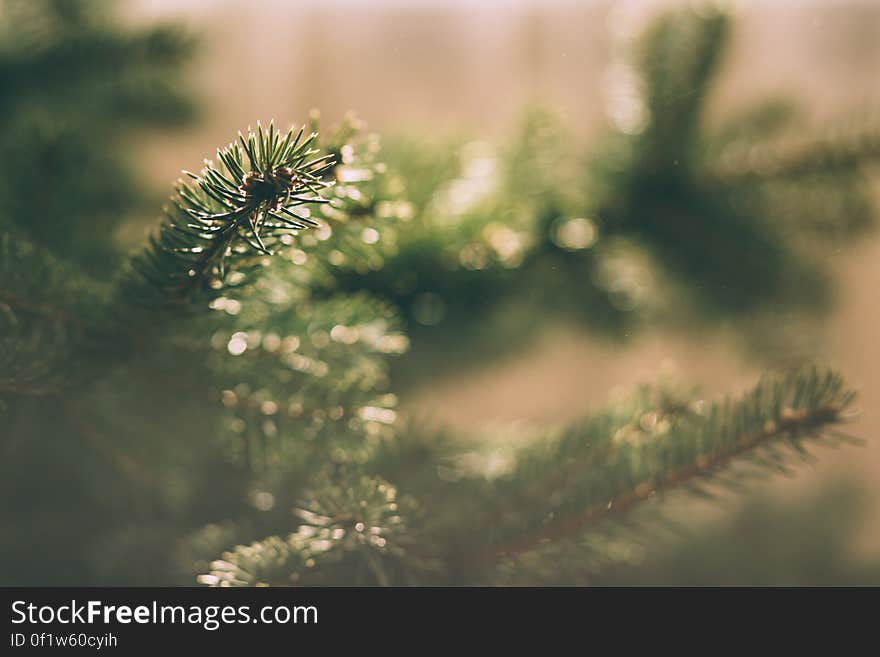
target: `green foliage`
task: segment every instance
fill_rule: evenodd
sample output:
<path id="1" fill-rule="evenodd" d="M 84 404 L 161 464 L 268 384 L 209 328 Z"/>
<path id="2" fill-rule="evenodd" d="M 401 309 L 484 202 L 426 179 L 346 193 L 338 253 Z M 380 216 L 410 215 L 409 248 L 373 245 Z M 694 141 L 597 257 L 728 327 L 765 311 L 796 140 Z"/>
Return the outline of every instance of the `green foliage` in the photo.
<path id="1" fill-rule="evenodd" d="M 68 383 L 76 368 L 71 360 L 72 354 L 87 347 L 85 336 L 89 312 L 100 298 L 100 292 L 80 272 L 35 247 L 16 229 L 7 227 L 0 235 L 0 280 L 4 281 L 0 294 L 0 385 L 0 405 L 7 394 L 44 395 L 59 391 Z"/>
<path id="2" fill-rule="evenodd" d="M 425 521 L 409 523 L 405 540 L 387 541 L 399 577 L 393 578 L 388 569 L 370 569 L 360 562 L 368 557 L 351 555 L 370 585 L 511 583 L 540 581 L 541 573 L 559 576 L 559 562 L 574 579 L 581 573 L 594 573 L 616 547 L 614 520 L 639 505 L 681 486 L 699 494 L 703 482 L 735 486 L 746 473 L 728 473 L 728 465 L 740 459 L 757 471 L 785 469 L 787 462 L 805 459 L 807 443 L 841 441 L 832 426 L 844 420 L 854 396 L 835 373 L 811 368 L 790 376 L 768 378 L 743 397 L 710 403 L 687 401 L 664 390 L 642 389 L 637 395 L 558 433 L 538 436 L 518 452 L 503 444 L 490 453 L 460 444 L 422 462 L 421 472 L 399 485 L 375 478 L 388 472 L 387 446 L 362 464 L 360 476 L 348 475 L 341 495 L 337 483 L 320 476 L 309 498 L 332 500 L 333 514 L 322 513 L 317 524 L 308 513 L 304 524 L 286 539 L 275 536 L 224 554 L 201 581 L 222 586 L 264 583 L 325 582 L 317 552 L 331 554 L 329 572 L 334 573 L 341 556 L 356 550 L 350 540 L 372 525 L 376 536 L 383 536 L 405 520 L 378 521 L 388 511 L 389 498 L 363 491 L 363 482 L 372 480 L 387 491 L 398 490 Z M 404 430 L 398 441 L 412 440 Z M 419 567 L 402 567 L 406 559 Z"/>
<path id="3" fill-rule="evenodd" d="M 345 583 L 349 585 L 389 585 L 395 582 L 406 584 L 416 583 L 408 576 L 408 567 L 418 567 L 422 564 L 410 564 L 411 559 L 406 549 L 407 545 L 415 540 L 406 524 L 407 500 L 398 501 L 396 489 L 380 478 L 365 476 L 346 477 L 336 484 L 340 476 L 330 477 L 324 474 L 321 487 L 308 498 L 304 507 L 294 511 L 303 521 L 295 533 L 284 539 L 273 537 L 246 547 L 239 546 L 223 560 L 212 562 L 212 574 L 200 576 L 199 582 L 212 585 L 308 585 Z"/>
<path id="4" fill-rule="evenodd" d="M 449 352 L 484 348 L 478 339 L 514 343 L 507 321 L 518 317 L 520 338 L 550 309 L 617 332 L 656 313 L 655 299 L 674 300 L 679 288 L 720 316 L 790 299 L 787 278 L 817 272 L 781 227 L 799 199 L 798 185 L 825 181 L 852 223 L 815 212 L 809 222 L 848 234 L 871 219 L 859 166 L 872 150 L 859 139 L 808 168 L 812 145 L 771 169 L 741 168 L 737 153 L 777 129 L 785 113 L 763 111 L 708 140 L 700 116 L 728 24 L 724 17 L 687 14 L 662 18 L 644 40 L 645 125 L 611 135 L 600 163 L 588 166 L 562 126 L 546 114 L 534 112 L 521 136 L 505 149 L 474 142 L 428 149 L 403 141 L 385 155 L 352 117 L 321 139 L 315 116 L 309 131 L 251 130 L 178 187 L 156 232 L 143 249 L 125 261 L 112 229 L 140 200 L 115 137 L 153 115 L 176 121 L 186 112 L 175 81 L 190 41 L 171 28 L 121 31 L 87 3 L 46 2 L 11 6 L 37 28 L 10 35 L 0 54 L 9 82 L 0 93 L 0 116 L 10 128 L 0 140 L 2 155 L 23 165 L 0 189 L 0 445 L 0 494 L 23 501 L 0 514 L 0 578 L 6 583 L 191 583 L 195 569 L 211 585 L 314 584 L 382 585 L 558 582 L 561 571 L 588 582 L 618 555 L 629 512 L 676 488 L 700 491 L 707 481 L 737 485 L 734 461 L 764 471 L 783 468 L 812 442 L 833 442 L 854 398 L 838 374 L 815 367 L 765 379 L 743 397 L 707 403 L 691 391 L 646 387 L 566 429 L 540 432 L 519 446 L 468 439 L 400 417 L 389 357 L 408 351 L 410 339 L 452 363 Z M 416 359 L 422 374 L 435 374 L 440 363 Z"/>
<path id="5" fill-rule="evenodd" d="M 823 202 L 820 223 L 835 226 L 843 236 L 868 223 L 870 199 L 861 165 L 879 154 L 869 133 L 847 145 L 847 157 L 824 157 L 826 139 L 801 138 L 798 153 L 778 138 L 791 127 L 790 114 L 776 104 L 762 106 L 720 128 L 720 138 L 707 128 L 704 113 L 716 68 L 722 59 L 730 22 L 726 15 L 685 11 L 660 16 L 644 37 L 635 72 L 645 91 L 640 109 L 643 125 L 629 125 L 613 147 L 621 156 L 604 156 L 605 178 L 594 209 L 603 234 L 637 240 L 660 266 L 680 281 L 699 281 L 692 291 L 709 311 L 738 314 L 769 306 L 824 306 L 827 282 L 806 248 L 817 235 L 809 228 L 814 222 L 803 218 L 817 216 L 811 204 L 817 182 L 840 205 L 838 214 Z"/>
<path id="6" fill-rule="evenodd" d="M 414 355 L 399 367 L 410 381 L 418 381 L 419 371 L 461 367 L 507 349 L 516 350 L 545 318 L 574 321 L 613 339 L 622 339 L 644 325 L 758 321 L 781 311 L 814 318 L 831 307 L 831 286 L 824 259 L 829 238 L 842 245 L 875 225 L 875 209 L 867 167 L 879 154 L 877 125 L 868 118 L 837 121 L 827 127 L 804 124 L 791 103 L 771 98 L 718 123 L 706 112 L 726 51 L 732 21 L 725 13 L 683 10 L 660 15 L 631 50 L 629 57 L 615 64 L 615 86 L 624 88 L 610 108 L 610 128 L 585 150 L 570 128 L 547 111 L 532 111 L 505 147 L 458 138 L 432 145 L 422 136 L 392 142 L 386 158 L 390 177 L 401 179 L 411 204 L 410 217 L 397 225 L 394 244 L 381 269 L 338 275 L 338 286 L 346 290 L 367 289 L 397 305 L 410 328 Z M 769 320 L 749 342 L 756 347 L 785 342 L 772 336 L 777 322 Z M 508 336 L 503 342 L 495 339 L 500 329 Z"/>
<path id="7" fill-rule="evenodd" d="M 341 245 L 363 242 L 362 205 L 369 199 L 333 182 L 345 179 L 347 165 L 332 162 L 333 153 L 313 159 L 315 136 L 279 135 L 271 126 L 220 152 L 221 171 L 208 165 L 193 185 L 180 186 L 155 239 L 126 266 L 115 286 L 98 283 L 23 239 L 17 229 L 4 230 L 2 267 L 9 272 L 3 284 L 4 338 L 10 345 L 3 395 L 11 400 L 4 418 L 3 443 L 7 449 L 5 488 L 28 494 L 20 476 L 41 467 L 58 478 L 59 485 L 34 493 L 27 520 L 9 508 L 3 522 L 16 529 L 3 550 L 17 564 L 53 514 L 73 503 L 89 512 L 88 533 L 64 523 L 57 529 L 76 540 L 53 539 L 37 572 L 4 573 L 9 581 L 150 581 L 150 564 L 174 551 L 175 542 L 215 519 L 240 519 L 246 532 L 250 514 L 276 494 L 280 507 L 305 484 L 305 476 L 333 458 L 357 459 L 358 450 L 384 439 L 395 419 L 395 396 L 387 394 L 388 376 L 384 355 L 404 351 L 408 345 L 390 308 L 363 295 L 313 296 L 314 282 L 327 277 L 327 239 L 335 232 Z M 347 142 L 342 149 L 350 162 L 371 171 L 370 155 L 354 163 Z M 52 334 L 37 332 L 23 321 L 43 323 Z M 179 577 L 170 564 L 159 577 Z M 72 463 L 78 466 L 61 477 L 55 472 Z M 72 523 L 82 520 L 81 513 L 68 511 Z"/>
<path id="8" fill-rule="evenodd" d="M 130 213 L 154 201 L 136 178 L 121 138 L 133 129 L 180 124 L 194 113 L 182 79 L 183 66 L 192 52 L 194 40 L 175 26 L 163 25 L 134 30 L 122 28 L 113 18 L 117 3 L 84 0 L 37 0 L 30 2 L 7 0 L 0 11 L 0 92 L 0 157 L 9 164 L 0 183 L 0 215 L 19 226 L 35 242 L 46 245 L 60 258 L 73 260 L 89 273 L 104 275 L 114 271 L 120 260 L 113 238 L 115 230 Z"/>
<path id="9" fill-rule="evenodd" d="M 322 178 L 333 165 L 331 155 L 312 158 L 319 150 L 312 148 L 316 132 L 303 139 L 304 126 L 297 133 L 292 129 L 282 138 L 272 124 L 266 132 L 258 123 L 257 131 L 217 152 L 220 169 L 209 163 L 199 175 L 189 174 L 195 184 L 180 183 L 158 234 L 147 249 L 132 261 L 133 274 L 120 287 L 121 298 L 149 308 L 199 303 L 216 296 L 227 282 L 228 260 L 236 261 L 235 279 L 259 265 L 259 256 L 272 254 L 269 248 L 281 243 L 281 238 L 296 230 L 320 225 L 310 218 L 309 204 L 329 202 L 320 196 L 320 190 L 330 184 Z"/>

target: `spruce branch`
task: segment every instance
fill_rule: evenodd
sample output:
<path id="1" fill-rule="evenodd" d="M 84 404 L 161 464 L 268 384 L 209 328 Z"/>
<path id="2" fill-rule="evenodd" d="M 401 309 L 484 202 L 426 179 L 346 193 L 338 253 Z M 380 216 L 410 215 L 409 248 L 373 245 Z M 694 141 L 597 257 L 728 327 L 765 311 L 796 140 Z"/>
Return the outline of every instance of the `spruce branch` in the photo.
<path id="1" fill-rule="evenodd" d="M 327 453 L 342 446 L 352 455 L 371 439 L 393 431 L 395 395 L 388 394 L 388 356 L 405 350 L 407 342 L 390 307 L 360 294 L 318 300 L 293 297 L 281 302 L 297 265 L 281 261 L 277 272 L 264 277 L 246 299 L 240 314 L 229 318 L 207 361 L 216 381 L 222 383 L 226 433 L 253 471 L 265 474 L 298 468 L 300 464 L 325 462 Z M 274 303 L 258 298 L 273 293 Z"/>
<path id="2" fill-rule="evenodd" d="M 132 260 L 130 273 L 123 283 L 120 296 L 149 307 L 181 306 L 203 296 L 216 297 L 225 284 L 230 264 L 245 268 L 261 255 L 270 255 L 282 236 L 319 225 L 312 217 L 308 206 L 329 202 L 320 192 L 333 184 L 325 178 L 333 163 L 331 155 L 317 156 L 316 132 L 304 137 L 304 127 L 281 136 L 272 123 L 265 131 L 259 123 L 257 128 L 217 153 L 219 166 L 209 161 L 199 174 L 185 172 L 194 182 L 180 181 L 163 223 L 147 249 Z"/>
<path id="3" fill-rule="evenodd" d="M 756 456 L 756 463 L 783 470 L 786 458 L 775 447 L 789 447 L 800 456 L 805 455 L 805 439 L 827 437 L 834 425 L 845 421 L 856 393 L 846 388 L 839 374 L 813 367 L 783 378 L 767 378 L 739 400 L 724 399 L 696 412 L 692 410 L 676 416 L 658 416 L 656 410 L 643 414 L 637 425 L 625 424 L 604 440 L 595 430 L 610 428 L 607 417 L 584 425 L 582 430 L 568 433 L 553 447 L 539 446 L 536 453 L 522 457 L 514 472 L 499 483 L 497 492 L 504 496 L 524 489 L 532 499 L 532 511 L 519 510 L 516 529 L 494 527 L 500 537 L 490 549 L 475 554 L 468 567 L 478 570 L 584 533 L 605 520 L 619 518 L 637 506 L 663 492 L 687 487 L 718 474 L 738 459 Z M 552 464 L 568 464 L 568 472 L 559 481 Z M 760 450 L 764 449 L 770 461 L 761 461 Z M 576 463 L 586 463 L 586 468 L 579 471 Z M 528 503 L 520 494 L 515 501 Z M 547 499 L 559 502 L 543 503 Z"/>
<path id="4" fill-rule="evenodd" d="M 384 198 L 382 164 L 376 161 L 379 145 L 374 137 L 362 139 L 360 123 L 349 116 L 340 128 L 324 132 L 323 143 L 314 146 L 329 154 L 332 167 L 322 176 L 339 182 L 323 194 L 329 200 L 304 219 L 321 223 L 320 229 L 297 235 L 280 235 L 285 251 L 247 287 L 236 285 L 208 304 L 215 311 L 213 349 L 206 360 L 215 380 L 222 386 L 228 442 L 252 471 L 277 476 L 278 470 L 300 472 L 308 462 L 326 462 L 326 453 L 341 446 L 356 451 L 362 443 L 391 431 L 396 396 L 387 394 L 388 356 L 407 350 L 408 340 L 392 307 L 362 293 L 341 294 L 331 289 L 336 269 L 349 260 L 359 267 L 381 267 L 383 253 L 393 246 L 389 216 L 376 217 L 376 198 Z M 310 128 L 317 134 L 317 117 Z"/>
<path id="5" fill-rule="evenodd" d="M 710 455 L 700 457 L 692 464 L 670 472 L 660 479 L 643 483 L 603 504 L 587 508 L 583 512 L 550 524 L 543 530 L 516 543 L 500 547 L 495 552 L 496 557 L 512 557 L 535 549 L 549 542 L 569 537 L 604 519 L 628 512 L 638 504 L 647 500 L 660 492 L 687 485 L 691 480 L 707 476 L 729 465 L 734 459 L 784 436 L 817 429 L 840 421 L 840 407 L 834 403 L 811 410 L 793 411 L 787 408 L 777 424 L 771 421 L 759 432 L 742 436 L 733 446 L 721 449 Z"/>
<path id="6" fill-rule="evenodd" d="M 304 584 L 341 581 L 351 584 L 391 586 L 390 572 L 400 577 L 409 568 L 418 568 L 418 562 L 408 554 L 407 547 L 411 540 L 407 517 L 415 512 L 413 500 L 399 497 L 395 487 L 380 478 L 360 474 L 342 480 L 322 472 L 317 488 L 306 496 L 302 505 L 294 511 L 302 522 L 298 530 L 286 538 L 274 536 L 247 546 L 239 546 L 212 563 L 210 572 L 197 578 L 200 583 L 215 586 L 256 586 Z"/>
<path id="7" fill-rule="evenodd" d="M 767 377 L 742 398 L 706 404 L 682 399 L 662 390 L 642 389 L 634 399 L 608 408 L 554 437 L 545 436 L 518 454 L 509 473 L 496 478 L 463 473 L 445 447 L 443 460 L 427 443 L 429 458 L 416 478 L 395 465 L 394 453 L 423 453 L 422 440 L 408 441 L 402 435 L 377 447 L 363 465 L 364 471 L 346 480 L 318 480 L 309 508 L 324 509 L 316 516 L 306 515 L 298 531 L 285 538 L 275 536 L 226 552 L 199 581 L 216 586 L 337 582 L 341 573 L 360 573 L 370 584 L 491 582 L 532 553 L 539 555 L 583 538 L 577 546 L 564 549 L 582 559 L 601 558 L 603 540 L 636 508 L 666 492 L 680 489 L 699 493 L 698 484 L 726 472 L 732 485 L 739 473 L 729 471 L 735 461 L 749 461 L 761 469 L 784 470 L 789 456 L 779 448 L 789 447 L 792 454 L 804 457 L 806 440 L 835 436 L 834 425 L 846 421 L 854 396 L 837 373 L 810 368 L 782 378 Z M 390 487 L 385 475 L 396 476 L 403 496 L 413 500 L 406 531 L 395 537 L 396 559 L 382 558 L 379 572 L 371 562 L 382 554 L 352 552 L 350 525 L 371 514 L 380 518 L 388 500 L 374 500 L 368 492 L 378 485 Z M 460 462 L 473 461 L 466 451 L 459 451 Z M 439 470 L 451 470 L 438 478 Z"/>
<path id="8" fill-rule="evenodd" d="M 707 102 L 727 47 L 731 18 L 723 12 L 686 9 L 660 15 L 642 37 L 640 55 L 628 71 L 636 80 L 634 95 L 640 118 L 638 122 L 620 124 L 620 132 L 596 161 L 596 186 L 592 211 L 604 240 L 627 239 L 650 258 L 649 270 L 668 275 L 699 307 L 734 315 L 779 302 L 795 310 L 820 310 L 828 306 L 827 275 L 808 251 L 809 231 L 801 230 L 795 240 L 787 232 L 810 224 L 828 233 L 828 226 L 842 237 L 875 222 L 872 198 L 862 165 L 877 159 L 877 129 L 869 124 L 845 132 L 838 128 L 825 137 L 782 138 L 791 124 L 792 112 L 781 103 L 764 103 L 715 133 L 707 129 L 705 118 Z M 814 195 L 818 180 L 824 188 Z"/>
<path id="9" fill-rule="evenodd" d="M 644 102 L 650 117 L 648 126 L 643 137 L 648 168 L 665 169 L 678 157 L 684 165 L 698 143 L 699 126 L 709 92 L 723 54 L 730 29 L 729 17 L 721 11 L 711 10 L 701 14 L 690 10 L 665 12 L 652 22 L 641 40 L 638 61 L 645 87 Z"/>

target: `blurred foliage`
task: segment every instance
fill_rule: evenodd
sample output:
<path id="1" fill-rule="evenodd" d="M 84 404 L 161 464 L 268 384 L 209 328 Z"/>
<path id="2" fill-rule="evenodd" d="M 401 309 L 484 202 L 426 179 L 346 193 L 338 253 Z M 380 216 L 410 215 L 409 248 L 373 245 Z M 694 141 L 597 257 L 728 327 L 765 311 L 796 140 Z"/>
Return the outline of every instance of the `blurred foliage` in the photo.
<path id="1" fill-rule="evenodd" d="M 156 418 L 138 414 L 121 419 L 126 407 L 115 408 L 115 398 L 104 390 L 89 398 L 96 369 L 117 347 L 100 328 L 107 323 L 108 280 L 124 259 L 114 239 L 115 229 L 154 199 L 134 172 L 134 155 L 125 145 L 125 136 L 136 130 L 177 125 L 192 117 L 195 108 L 182 76 L 195 42 L 175 24 L 129 29 L 115 19 L 118 3 L 94 0 L 7 0 L 0 10 L 0 157 L 7 165 L 0 186 L 0 407 L 6 408 L 0 437 L 3 497 L 18 503 L 5 505 L 0 514 L 0 553 L 4 562 L 0 579 L 6 583 L 68 583 L 98 580 L 91 564 L 97 543 L 132 516 L 157 523 L 156 508 L 142 490 L 159 484 L 139 461 L 143 447 L 125 440 L 132 432 L 110 430 L 115 415 L 124 426 L 143 430 L 159 464 L 177 457 L 177 445 L 161 443 L 149 428 L 158 426 Z M 143 391 L 144 407 L 169 401 L 158 391 Z M 186 510 L 176 509 L 160 515 L 168 530 Z M 109 402 L 97 419 L 101 402 Z"/>
<path id="2" fill-rule="evenodd" d="M 751 337 L 745 342 L 780 361 L 779 322 L 760 318 L 815 315 L 827 310 L 832 299 L 826 259 L 829 251 L 873 227 L 876 213 L 868 166 L 880 155 L 880 130 L 872 115 L 821 126 L 804 125 L 792 103 L 772 98 L 711 129 L 705 110 L 727 48 L 730 18 L 721 12 L 683 10 L 661 15 L 621 61 L 614 61 L 608 131 L 587 154 L 562 121 L 546 110 L 530 111 L 518 133 L 503 147 L 462 138 L 431 144 L 420 136 L 389 141 L 385 152 L 390 176 L 404 186 L 410 204 L 403 222 L 395 225 L 383 268 L 337 276 L 337 285 L 345 290 L 368 289 L 398 306 L 412 333 L 414 356 L 403 363 L 409 384 L 423 367 L 457 369 L 508 349 L 516 349 L 546 317 L 573 320 L 610 339 L 623 339 L 647 321 L 688 325 L 736 320 Z"/>
<path id="3" fill-rule="evenodd" d="M 134 128 L 176 125 L 191 117 L 195 108 L 183 83 L 182 70 L 192 52 L 195 41 L 174 24 L 137 29 L 123 28 L 113 17 L 120 5 L 102 0 L 35 0 L 31 2 L 7 0 L 0 9 L 0 158 L 9 164 L 0 183 L 0 215 L 21 227 L 32 239 L 48 246 L 58 257 L 74 260 L 90 274 L 107 275 L 121 262 L 112 235 L 123 219 L 152 199 L 136 176 L 121 138 Z"/>
<path id="4" fill-rule="evenodd" d="M 809 444 L 847 441 L 835 426 L 847 419 L 854 395 L 836 372 L 810 367 L 766 378 L 741 397 L 708 402 L 693 391 L 648 386 L 567 428 L 543 431 L 518 446 L 470 439 L 399 417 L 390 360 L 416 344 L 410 367 L 426 379 L 470 353 L 498 353 L 521 340 L 547 316 L 572 317 L 615 337 L 646 319 L 747 316 L 758 308 L 819 303 L 823 269 L 807 253 L 835 235 L 848 237 L 872 221 L 861 166 L 875 148 L 870 138 L 769 144 L 768 133 L 786 112 L 759 113 L 718 137 L 706 137 L 700 113 L 728 23 L 721 15 L 687 13 L 662 16 L 643 41 L 641 110 L 617 125 L 597 159 L 585 157 L 561 124 L 543 111 L 532 114 L 520 136 L 504 147 L 466 140 L 429 147 L 402 139 L 383 152 L 353 117 L 319 136 L 317 115 L 307 129 L 286 133 L 256 125 L 178 186 L 156 231 L 138 253 L 125 260 L 114 230 L 145 198 L 124 139 L 134 127 L 181 121 L 192 111 L 180 76 L 193 41 L 174 27 L 126 29 L 109 19 L 110 3 L 48 2 L 9 3 L 2 14 L 0 154 L 17 165 L 0 186 L 0 493 L 19 502 L 0 510 L 0 579 L 7 584 L 120 584 L 191 583 L 196 571 L 207 584 L 441 584 L 534 582 L 567 574 L 590 582 L 619 550 L 628 512 L 678 487 L 700 493 L 707 479 L 741 487 L 737 462 L 766 473 L 802 460 Z M 822 184 L 835 203 L 807 214 L 809 228 L 788 232 L 809 189 Z"/>

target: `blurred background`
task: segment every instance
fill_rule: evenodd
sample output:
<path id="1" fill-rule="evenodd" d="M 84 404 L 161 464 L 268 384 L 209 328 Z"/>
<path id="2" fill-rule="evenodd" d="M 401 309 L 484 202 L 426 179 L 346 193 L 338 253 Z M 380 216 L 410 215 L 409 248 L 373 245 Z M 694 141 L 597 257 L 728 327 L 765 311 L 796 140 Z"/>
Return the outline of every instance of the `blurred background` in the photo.
<path id="1" fill-rule="evenodd" d="M 516 142 L 530 111 L 548 111 L 564 129 L 564 141 L 582 154 L 602 154 L 608 131 L 630 132 L 621 109 L 628 96 L 626 55 L 638 34 L 664 9 L 698 4 L 671 1 L 455 0 L 133 0 L 113 5 L 120 23 L 135 29 L 170 21 L 195 38 L 181 76 L 167 79 L 172 91 L 187 100 L 163 122 L 125 125 L 118 141 L 139 154 L 128 163 L 146 198 L 124 209 L 130 219 L 116 229 L 119 242 L 133 246 L 143 239 L 180 168 L 193 169 L 240 128 L 273 118 L 281 124 L 306 121 L 312 108 L 320 108 L 323 123 L 335 125 L 351 110 L 383 139 L 392 158 L 421 147 L 459 159 L 479 148 L 495 153 Z M 829 291 L 821 312 L 726 316 L 709 308 L 695 320 L 646 321 L 637 328 L 610 321 L 599 331 L 561 313 L 522 330 L 530 303 L 494 322 L 490 338 L 476 332 L 470 345 L 431 336 L 459 334 L 454 315 L 434 317 L 417 304 L 407 322 L 413 327 L 413 352 L 395 369 L 402 413 L 503 442 L 533 426 L 559 425 L 603 404 L 621 390 L 643 382 L 669 379 L 700 384 L 707 394 L 741 391 L 770 367 L 785 366 L 807 354 L 838 367 L 860 394 L 861 417 L 847 432 L 866 439 L 866 446 L 817 450 L 815 463 L 798 468 L 795 477 L 774 477 L 741 495 L 724 495 L 710 502 L 683 497 L 670 499 L 666 513 L 682 522 L 683 533 L 611 570 L 601 584 L 880 584 L 880 297 L 880 234 L 866 229 L 856 241 L 815 250 L 814 257 L 828 273 Z M 840 117 L 876 116 L 880 101 L 880 3 L 851 0 L 725 3 L 734 16 L 729 45 L 707 98 L 704 119 L 710 129 L 767 98 L 786 98 L 807 125 L 823 125 Z M 867 162 L 867 179 L 878 179 Z"/>
<path id="2" fill-rule="evenodd" d="M 587 147 L 608 124 L 618 49 L 661 10 L 689 3 L 640 0 L 625 2 L 529 0 L 361 0 L 273 2 L 143 0 L 127 10 L 132 21 L 174 18 L 199 33 L 204 41 L 192 69 L 202 114 L 187 131 L 149 137 L 143 173 L 159 187 L 175 178 L 182 163 L 195 168 L 202 157 L 235 130 L 258 119 L 298 120 L 316 106 L 331 124 L 353 110 L 386 140 L 400 131 L 433 142 L 458 132 L 498 140 L 510 134 L 527 107 L 537 103 L 558 112 Z M 806 328 L 822 359 L 841 368 L 859 392 L 864 416 L 850 431 L 869 440 L 864 448 L 822 451 L 814 465 L 760 487 L 754 496 L 780 506 L 773 521 L 748 520 L 704 552 L 731 551 L 717 569 L 743 568 L 745 580 L 754 570 L 767 577 L 753 562 L 767 558 L 781 581 L 823 582 L 861 562 L 873 564 L 872 583 L 880 583 L 880 442 L 880 416 L 871 411 L 880 407 L 880 292 L 880 241 L 875 234 L 831 260 L 836 282 L 833 312 Z M 584 399 L 600 406 L 613 390 L 671 375 L 682 382 L 699 382 L 711 393 L 742 389 L 762 373 L 765 364 L 746 351 L 734 336 L 737 326 L 645 331 L 621 346 L 562 324 L 548 326 L 514 353 L 459 376 L 452 373 L 400 390 L 406 408 L 471 432 L 490 430 L 501 437 L 514 426 L 565 422 L 584 414 Z M 716 122 L 762 98 L 784 96 L 797 104 L 799 111 L 818 120 L 880 104 L 880 6 L 870 1 L 793 0 L 779 3 L 731 2 L 735 23 L 729 51 L 712 92 L 708 120 Z M 796 554 L 769 554 L 806 545 L 817 534 L 832 542 L 841 507 L 827 502 L 826 495 L 841 503 L 840 481 L 854 489 L 844 503 L 858 507 L 843 547 L 825 563 L 808 563 L 800 573 Z M 744 501 L 732 496 L 719 511 L 718 503 L 683 502 L 683 515 L 697 514 L 720 524 Z M 667 583 L 699 581 L 690 558 L 681 572 L 669 573 Z M 708 580 L 738 581 L 735 573 L 702 572 Z M 761 533 L 779 533 L 759 543 Z"/>

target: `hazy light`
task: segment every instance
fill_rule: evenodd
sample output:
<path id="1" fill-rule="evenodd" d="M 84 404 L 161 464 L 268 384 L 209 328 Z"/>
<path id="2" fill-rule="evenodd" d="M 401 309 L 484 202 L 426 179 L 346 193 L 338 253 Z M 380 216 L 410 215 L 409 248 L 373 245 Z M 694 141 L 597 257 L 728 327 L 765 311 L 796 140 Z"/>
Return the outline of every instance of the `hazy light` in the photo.
<path id="1" fill-rule="evenodd" d="M 252 505 L 255 508 L 260 511 L 269 511 L 275 506 L 275 499 L 272 493 L 265 491 L 253 491 L 250 496 L 250 501 Z"/>
<path id="2" fill-rule="evenodd" d="M 555 230 L 554 240 L 557 245 L 563 248 L 571 250 L 578 250 L 587 248 L 593 245 L 595 242 L 597 234 L 596 228 L 593 222 L 586 218 L 574 218 L 562 222 Z"/>
<path id="3" fill-rule="evenodd" d="M 234 356 L 240 355 L 246 351 L 248 345 L 247 340 L 247 334 L 243 332 L 235 332 L 227 344 L 227 349 L 230 354 Z"/>
<path id="4" fill-rule="evenodd" d="M 361 234 L 361 238 L 363 242 L 370 245 L 374 244 L 378 242 L 380 238 L 380 234 L 376 229 L 372 228 L 365 228 Z"/>

